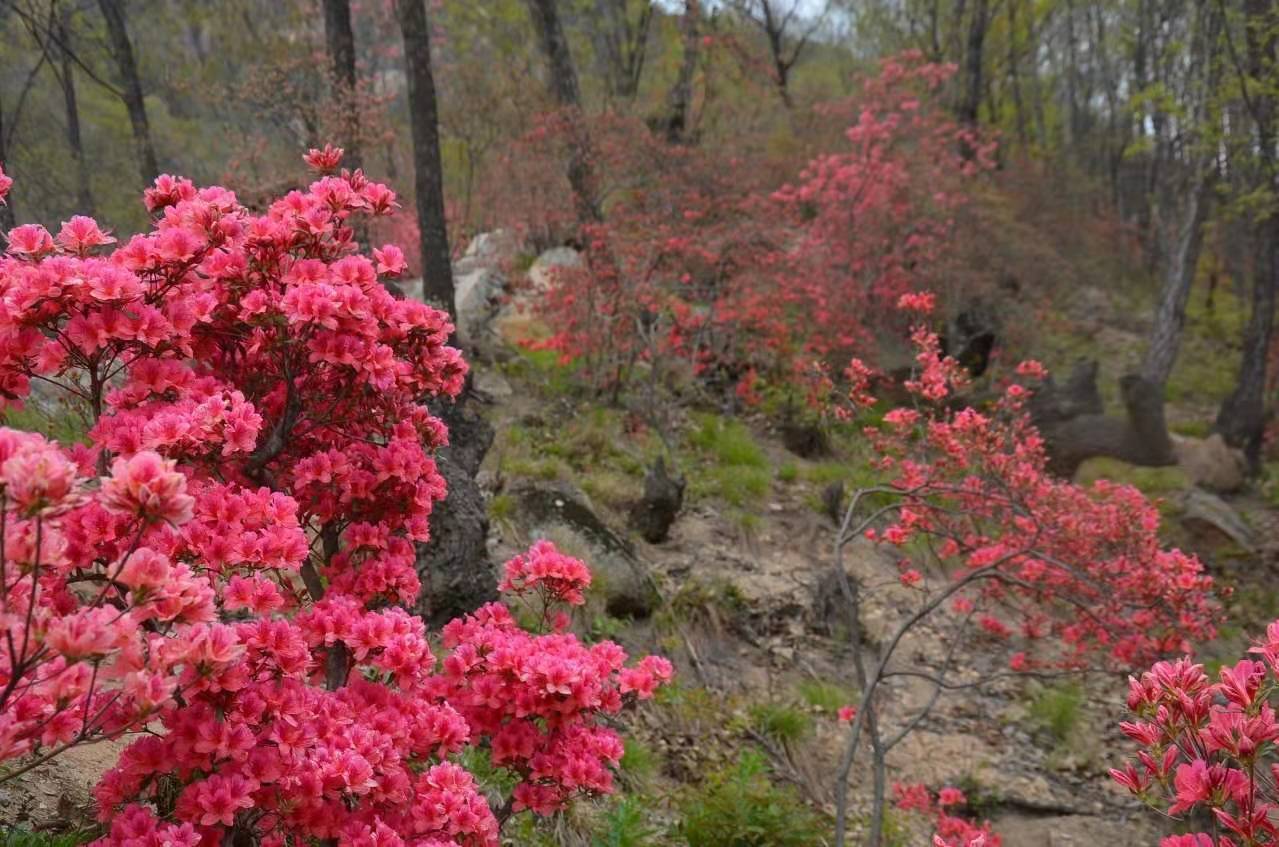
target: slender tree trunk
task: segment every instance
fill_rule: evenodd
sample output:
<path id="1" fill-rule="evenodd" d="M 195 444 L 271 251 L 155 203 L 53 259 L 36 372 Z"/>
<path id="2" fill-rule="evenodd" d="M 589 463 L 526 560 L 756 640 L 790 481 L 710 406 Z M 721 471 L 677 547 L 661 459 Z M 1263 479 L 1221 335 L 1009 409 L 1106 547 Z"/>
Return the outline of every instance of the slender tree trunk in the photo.
<path id="1" fill-rule="evenodd" d="M 73 64 L 69 47 L 69 33 L 66 23 L 66 12 L 65 7 L 53 23 L 56 28 L 60 63 L 60 81 L 63 92 L 67 126 L 67 139 L 76 172 L 77 188 L 77 208 L 83 214 L 90 216 L 95 215 L 88 164 L 84 152 L 81 134 Z"/>
<path id="2" fill-rule="evenodd" d="M 123 86 L 123 98 L 130 120 L 140 175 L 145 185 L 151 184 L 159 174 L 159 168 L 151 136 L 144 98 L 131 40 L 128 34 L 124 0 L 98 0 L 98 5 L 105 20 L 109 46 Z"/>
<path id="3" fill-rule="evenodd" d="M 413 149 L 416 201 L 422 258 L 424 299 L 446 309 L 456 318 L 453 279 L 445 213 L 436 93 L 431 61 L 430 32 L 424 0 L 396 0 L 395 8 L 404 44 Z"/>
<path id="4" fill-rule="evenodd" d="M 699 55 L 699 37 L 701 9 L 699 0 L 686 0 L 681 21 L 682 35 L 682 60 L 676 81 L 668 96 L 669 110 L 666 125 L 666 137 L 669 143 L 686 143 L 689 139 L 694 77 Z"/>
<path id="5" fill-rule="evenodd" d="M 349 0 L 323 0 L 324 21 L 326 45 L 332 67 L 333 80 L 338 98 L 342 125 L 342 143 L 348 164 L 354 169 L 363 166 L 358 134 L 358 111 L 356 107 L 356 55 Z"/>
<path id="6" fill-rule="evenodd" d="M 647 50 L 648 37 L 653 11 L 653 3 L 645 0 L 637 21 L 632 22 L 627 0 L 595 0 L 595 18 L 592 29 L 597 57 L 611 97 L 626 102 L 632 101 L 637 93 Z"/>
<path id="7" fill-rule="evenodd" d="M 570 157 L 568 176 L 574 196 L 576 215 L 580 224 L 587 225 L 602 221 L 589 137 L 582 119 L 580 88 L 570 49 L 558 12 L 556 0 L 525 0 L 548 65 L 551 89 L 559 106 L 566 114 L 570 131 Z"/>
<path id="8" fill-rule="evenodd" d="M 789 86 L 789 79 L 790 65 L 785 61 L 784 54 L 783 34 L 779 31 L 769 31 L 768 38 L 774 62 L 775 83 L 781 100 L 786 109 L 793 109 L 794 105 Z"/>
<path id="9" fill-rule="evenodd" d="M 1235 389 L 1221 404 L 1214 427 L 1231 446 L 1241 448 L 1254 468 L 1258 466 L 1265 425 L 1265 397 L 1269 356 L 1279 284 L 1279 225 L 1272 220 L 1266 227 L 1258 253 L 1262 261 L 1254 276 L 1250 319 L 1245 332 L 1240 368 Z"/>
<path id="10" fill-rule="evenodd" d="M 1079 62 L 1077 36 L 1075 18 L 1075 9 L 1073 0 L 1066 0 L 1067 22 L 1067 63 L 1066 74 L 1068 115 L 1067 122 L 1068 145 L 1072 152 L 1078 152 L 1073 149 L 1080 140 L 1080 113 L 1078 95 L 1079 77 Z"/>
<path id="11" fill-rule="evenodd" d="M 1162 389 L 1173 369 L 1179 349 L 1185 321 L 1185 311 L 1202 247 L 1204 225 L 1211 205 L 1212 176 L 1206 163 L 1201 162 L 1196 165 L 1194 184 L 1188 194 L 1182 214 L 1173 253 L 1165 268 L 1163 285 L 1149 344 L 1142 364 L 1141 375 L 1150 383 Z"/>
<path id="12" fill-rule="evenodd" d="M 1019 70 L 1020 60 L 1018 52 L 1018 28 L 1017 9 L 1019 0 L 1007 0 L 1008 50 L 1008 69 L 1011 94 L 1013 99 L 1016 129 L 1019 145 L 1024 148 L 1027 142 L 1027 124 Z"/>
<path id="13" fill-rule="evenodd" d="M 1251 316 L 1245 331 L 1241 363 L 1235 389 L 1221 405 L 1215 427 L 1230 445 L 1243 448 L 1252 468 L 1258 468 L 1265 425 L 1265 394 L 1269 356 L 1279 284 L 1279 220 L 1272 201 L 1267 218 L 1256 228 L 1255 247 L 1256 264 L 1252 292 Z M 1247 0 L 1246 8 L 1248 76 L 1261 83 L 1272 70 L 1279 34 L 1275 29 L 1274 0 Z M 1268 86 L 1258 85 L 1249 106 L 1255 126 L 1258 156 L 1262 178 L 1274 193 L 1279 169 L 1276 161 L 1274 116 L 1275 102 Z"/>
<path id="14" fill-rule="evenodd" d="M 959 111 L 959 117 L 962 122 L 970 126 L 977 126 L 983 87 L 984 44 L 988 24 L 987 15 L 988 5 L 986 0 L 974 0 L 966 45 L 964 65 L 964 90 Z"/>
<path id="15" fill-rule="evenodd" d="M 0 234 L 6 233 L 16 226 L 16 216 L 12 191 L 0 205 Z M 0 167 L 5 167 L 10 164 L 7 155 L 5 140 L 6 134 L 4 123 L 4 112 L 3 103 L 0 101 Z M 12 172 L 6 173 L 12 178 Z"/>

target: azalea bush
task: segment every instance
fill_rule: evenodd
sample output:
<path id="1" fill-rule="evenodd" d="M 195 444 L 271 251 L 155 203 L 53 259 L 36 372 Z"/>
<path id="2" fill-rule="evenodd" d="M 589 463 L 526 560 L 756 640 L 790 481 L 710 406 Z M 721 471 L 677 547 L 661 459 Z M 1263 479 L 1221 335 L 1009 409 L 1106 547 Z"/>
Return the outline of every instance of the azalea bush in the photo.
<path id="1" fill-rule="evenodd" d="M 144 195 L 153 228 L 120 244 L 88 217 L 73 218 L 55 235 L 34 224 L 12 230 L 0 268 L 0 396 L 16 405 L 38 392 L 71 397 L 91 420 L 87 443 L 60 446 L 37 435 L 0 429 L 0 757 L 10 778 L 81 742 L 137 734 L 94 791 L 108 844 L 280 844 L 327 838 L 346 844 L 497 845 L 500 822 L 522 808 L 548 814 L 581 793 L 606 793 L 623 749 L 618 735 L 600 722 L 670 678 L 670 663 L 652 656 L 628 668 L 622 648 L 607 642 L 588 647 L 571 635 L 563 608 L 581 603 L 591 577 L 585 566 L 543 543 L 509 563 L 503 589 L 541 605 L 542 628 L 527 633 L 499 603 L 445 626 L 436 659 L 421 620 L 406 611 L 421 591 L 414 545 L 429 540 L 431 508 L 447 493 L 431 454 L 449 435 L 424 403 L 458 395 L 466 372 L 446 315 L 420 303 L 392 298 L 381 282 L 404 271 L 403 254 L 392 244 L 364 253 L 352 234 L 356 217 L 388 215 L 398 204 L 390 188 L 339 168 L 340 149 L 309 152 L 317 179 L 253 215 L 229 191 L 163 175 Z M 517 780 L 503 808 L 491 809 L 457 754 L 480 745 Z"/>
<path id="2" fill-rule="evenodd" d="M 994 144 L 953 121 L 939 92 L 956 70 L 910 52 L 885 60 L 852 99 L 824 105 L 808 118 L 828 140 L 815 151 L 801 150 L 782 161 L 764 152 L 666 144 L 636 121 L 610 114 L 595 120 L 590 127 L 596 172 L 602 175 L 603 220 L 575 231 L 588 258 L 580 267 L 560 268 L 536 305 L 552 334 L 539 342 L 579 366 L 590 383 L 601 391 L 634 382 L 695 378 L 715 391 L 735 391 L 750 402 L 766 387 L 825 406 L 824 382 L 854 355 L 874 360 L 881 334 L 905 336 L 910 327 L 893 308 L 900 294 L 930 289 L 944 292 L 956 218 L 971 180 L 992 167 Z M 539 211 L 526 202 L 502 224 L 572 220 L 572 208 L 562 176 L 566 129 L 548 118 L 518 143 L 520 172 L 537 175 Z"/>
<path id="3" fill-rule="evenodd" d="M 934 300 L 927 294 L 906 294 L 898 301 L 902 311 L 915 316 L 916 367 L 904 387 L 914 402 L 885 413 L 881 427 L 867 429 L 885 483 L 854 493 L 835 540 L 835 581 L 841 595 L 853 652 L 854 681 L 861 693 L 838 774 L 839 785 L 845 786 L 862 740 L 869 740 L 877 811 L 886 798 L 885 755 L 926 718 L 946 691 L 987 685 L 999 678 L 1029 672 L 1049 673 L 1097 668 L 1132 668 L 1213 637 L 1219 613 L 1212 580 L 1196 557 L 1160 546 L 1158 510 L 1134 488 L 1102 480 L 1085 487 L 1049 475 L 1042 439 L 1030 423 L 1024 406 L 1044 369 L 1032 361 L 1021 364 L 996 403 L 982 411 L 954 400 L 966 377 L 956 361 L 941 354 L 938 336 L 926 324 Z M 843 568 L 843 550 L 856 539 L 869 540 L 888 552 L 896 567 L 875 579 L 894 578 L 902 595 L 891 601 L 900 614 L 887 633 L 869 641 L 863 620 L 865 597 L 875 589 L 875 580 L 856 579 Z M 931 693 L 914 714 L 894 714 L 882 690 L 905 678 L 921 681 Z M 846 371 L 854 404 L 867 403 L 873 368 L 855 360 Z M 939 649 L 925 658 L 899 655 L 909 635 L 941 641 Z M 845 791 L 837 791 L 841 843 L 846 822 Z M 979 663 L 975 681 L 963 668 L 969 662 Z"/>
<path id="4" fill-rule="evenodd" d="M 1279 765 L 1275 757 L 1279 728 L 1274 709 L 1279 689 L 1279 621 L 1271 622 L 1264 637 L 1250 651 L 1254 657 L 1220 669 L 1216 682 L 1188 658 L 1159 662 L 1138 677 L 1130 677 L 1127 704 L 1135 719 L 1121 723 L 1122 731 L 1139 746 L 1135 757 L 1111 773 L 1114 779 L 1151 807 L 1181 822 L 1192 833 L 1164 838 L 1161 847 L 1256 847 L 1279 844 L 1279 823 L 1275 820 L 1279 802 Z"/>

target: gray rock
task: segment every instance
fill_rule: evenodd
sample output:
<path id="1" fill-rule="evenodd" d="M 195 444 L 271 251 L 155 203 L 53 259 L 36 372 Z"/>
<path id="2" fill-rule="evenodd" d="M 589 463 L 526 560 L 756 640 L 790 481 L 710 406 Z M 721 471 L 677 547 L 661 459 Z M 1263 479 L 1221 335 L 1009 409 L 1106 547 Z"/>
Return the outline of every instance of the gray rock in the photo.
<path id="1" fill-rule="evenodd" d="M 1252 530 L 1240 514 L 1228 503 L 1219 496 L 1199 488 L 1193 488 L 1183 494 L 1180 501 L 1182 509 L 1181 522 L 1188 529 L 1201 533 L 1205 531 L 1222 535 L 1246 551 L 1254 551 L 1257 545 Z"/>
<path id="2" fill-rule="evenodd" d="M 455 300 L 458 334 L 462 342 L 469 347 L 483 343 L 488 337 L 492 323 L 500 311 L 507 284 L 506 276 L 496 267 L 480 266 L 466 272 L 455 274 Z"/>
<path id="3" fill-rule="evenodd" d="M 615 617 L 645 618 L 655 610 L 658 598 L 630 542 L 615 532 L 598 517 L 585 495 L 566 486 L 550 484 L 530 484 L 519 487 L 510 492 L 516 504 L 514 522 L 530 540 L 546 539 L 552 541 L 566 553 L 583 559 L 593 572 L 595 589 L 602 595 L 606 611 Z"/>
<path id="4" fill-rule="evenodd" d="M 568 247 L 556 247 L 543 252 L 529 268 L 527 275 L 533 291 L 537 292 L 544 291 L 552 287 L 555 282 L 555 274 L 562 269 L 582 267 L 583 261 L 582 255 L 575 249 Z"/>
<path id="5" fill-rule="evenodd" d="M 1173 449 L 1179 465 L 1193 483 L 1209 491 L 1220 493 L 1231 493 L 1241 490 L 1246 482 L 1247 462 L 1243 452 L 1228 446 L 1220 433 L 1215 433 L 1205 439 L 1173 436 Z"/>

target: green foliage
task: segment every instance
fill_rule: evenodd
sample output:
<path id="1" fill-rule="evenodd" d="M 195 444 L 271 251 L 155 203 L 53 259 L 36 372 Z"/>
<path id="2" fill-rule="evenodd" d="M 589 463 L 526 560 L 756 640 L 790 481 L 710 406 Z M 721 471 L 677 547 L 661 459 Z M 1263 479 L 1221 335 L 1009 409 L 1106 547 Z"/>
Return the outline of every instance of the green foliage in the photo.
<path id="1" fill-rule="evenodd" d="M 61 833 L 34 832 L 15 827 L 5 830 L 0 836 L 0 847 L 78 847 L 92 839 L 92 834 L 83 832 Z"/>
<path id="2" fill-rule="evenodd" d="M 1059 685 L 1042 688 L 1034 696 L 1029 707 L 1029 715 L 1036 728 L 1048 732 L 1058 744 L 1065 742 L 1078 724 L 1084 700 L 1083 688 L 1076 682 L 1067 682 Z"/>
<path id="3" fill-rule="evenodd" d="M 1132 485 L 1150 498 L 1166 497 L 1191 487 L 1189 479 L 1181 467 L 1139 467 L 1116 459 L 1097 457 L 1083 462 L 1076 476 L 1076 481 L 1085 486 L 1101 479 Z"/>
<path id="4" fill-rule="evenodd" d="M 799 479 L 800 473 L 798 466 L 792 462 L 788 462 L 777 468 L 777 479 L 782 482 L 787 483 L 793 483 Z"/>
<path id="5" fill-rule="evenodd" d="M 36 432 L 65 445 L 86 440 L 88 428 L 85 418 L 74 410 L 62 406 L 55 412 L 48 412 L 40 408 L 34 403 L 28 402 L 22 409 L 9 409 L 0 414 L 0 425 L 29 432 Z"/>
<path id="6" fill-rule="evenodd" d="M 733 620 L 747 611 L 747 604 L 739 589 L 729 581 L 720 579 L 708 581 L 694 577 L 685 581 L 674 595 L 670 597 L 666 606 L 657 613 L 657 624 L 669 626 L 675 622 L 703 621 L 710 620 L 713 624 Z"/>
<path id="7" fill-rule="evenodd" d="M 603 815 L 599 825 L 599 829 L 592 839 L 592 847 L 645 847 L 655 843 L 656 830 L 646 818 L 643 806 L 639 800 L 633 797 L 621 797 L 617 802 L 613 803 Z"/>
<path id="8" fill-rule="evenodd" d="M 812 722 L 809 715 L 794 706 L 778 703 L 766 703 L 753 705 L 749 711 L 752 728 L 758 733 L 783 744 L 793 744 L 805 738 L 812 730 Z"/>
<path id="9" fill-rule="evenodd" d="M 696 427 L 689 435 L 689 443 L 720 465 L 761 469 L 767 468 L 767 457 L 748 430 L 741 422 L 712 415 L 702 414 L 697 416 Z"/>
<path id="10" fill-rule="evenodd" d="M 712 774 L 703 786 L 686 797 L 681 807 L 680 832 L 690 847 L 813 847 L 824 844 L 822 822 L 789 787 L 775 785 L 770 781 L 762 754 L 748 750 L 743 751 L 736 765 Z"/>
<path id="11" fill-rule="evenodd" d="M 843 706 L 855 704 L 860 697 L 855 690 L 820 679 L 809 679 L 803 681 L 796 687 L 801 698 L 810 706 L 825 714 L 833 715 Z"/>
<path id="12" fill-rule="evenodd" d="M 496 521 L 509 520 L 513 515 L 516 507 L 514 498 L 508 494 L 497 494 L 492 497 L 488 503 L 488 513 L 490 518 Z"/>
<path id="13" fill-rule="evenodd" d="M 520 776 L 506 768 L 493 765 L 488 751 L 478 747 L 465 747 L 456 755 L 456 762 L 474 776 L 480 788 L 491 800 L 497 797 L 499 804 L 512 791 L 519 781 Z"/>
<path id="14" fill-rule="evenodd" d="M 706 493 L 715 496 L 733 506 L 741 507 L 757 502 L 767 494 L 770 488 L 771 480 L 769 473 L 766 469 L 733 465 L 723 467 L 713 468 L 694 481 L 693 489 L 695 493 Z"/>
<path id="15" fill-rule="evenodd" d="M 627 736 L 624 740 L 624 752 L 619 764 L 622 774 L 630 781 L 634 783 L 643 783 L 654 775 L 658 767 L 657 755 L 649 746 L 632 736 Z"/>
<path id="16" fill-rule="evenodd" d="M 578 390 L 574 377 L 577 368 L 571 363 L 565 364 L 561 362 L 559 353 L 551 350 L 533 349 L 519 346 L 517 355 L 503 364 L 501 368 L 504 375 L 538 387 L 544 396 L 553 397 L 560 397 L 572 395 Z"/>

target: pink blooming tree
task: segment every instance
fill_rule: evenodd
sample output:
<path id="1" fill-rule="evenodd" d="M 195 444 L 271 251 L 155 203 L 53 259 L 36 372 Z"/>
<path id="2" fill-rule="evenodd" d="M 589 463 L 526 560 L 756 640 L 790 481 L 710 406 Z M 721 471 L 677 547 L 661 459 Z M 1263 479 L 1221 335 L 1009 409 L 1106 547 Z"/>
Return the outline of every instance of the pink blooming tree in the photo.
<path id="1" fill-rule="evenodd" d="M 837 845 L 846 839 L 848 779 L 863 741 L 871 748 L 874 812 L 869 844 L 879 844 L 887 784 L 886 755 L 924 721 L 946 691 L 981 686 L 1008 674 L 1069 670 L 1097 666 L 1128 667 L 1189 648 L 1191 641 L 1212 637 L 1218 612 L 1210 578 L 1195 557 L 1159 546 L 1157 509 L 1133 488 L 1103 481 L 1086 488 L 1048 475 L 1042 440 L 1024 412 L 1028 389 L 1011 381 L 994 407 L 984 412 L 949 401 L 964 375 L 955 361 L 940 355 L 937 337 L 921 320 L 912 334 L 919 351 L 913 376 L 904 384 L 916 402 L 885 414 L 883 429 L 868 429 L 886 484 L 854 493 L 836 537 L 834 577 L 843 596 L 856 682 L 861 693 L 837 775 Z M 846 546 L 863 537 L 891 551 L 898 565 L 894 576 L 914 598 L 879 644 L 865 637 L 864 601 L 872 586 L 853 578 L 842 565 Z M 932 691 L 922 708 L 914 714 L 893 714 L 884 689 L 906 678 L 923 681 Z M 976 658 L 977 641 L 1004 653 L 1005 671 L 983 671 L 975 683 L 956 672 L 963 658 Z M 942 638 L 944 647 L 934 661 L 899 655 L 910 635 Z M 846 373 L 854 400 L 865 400 L 872 371 L 856 360 Z M 926 316 L 933 298 L 915 294 L 902 296 L 898 308 Z M 1033 361 L 1017 367 L 1021 378 L 1033 381 L 1044 373 Z M 981 833 L 955 830 L 956 843 L 968 845 Z"/>
<path id="2" fill-rule="evenodd" d="M 396 195 L 358 172 L 337 171 L 342 151 L 326 148 L 306 156 L 320 177 L 254 216 L 227 190 L 162 175 L 144 195 L 154 227 L 121 245 L 89 218 L 72 218 L 56 236 L 35 225 L 13 229 L 0 265 L 0 396 L 13 405 L 28 397 L 34 383 L 78 402 L 91 422 L 87 443 L 61 447 L 35 435 L 0 429 L 0 755 L 11 777 L 87 740 L 138 734 L 94 792 L 110 844 L 282 844 L 317 838 L 346 844 L 497 845 L 500 821 L 524 808 L 547 814 L 581 792 L 607 792 L 622 744 L 599 719 L 647 696 L 672 673 L 666 660 L 651 657 L 630 668 L 616 644 L 579 644 L 556 606 L 579 604 L 590 577 L 586 567 L 543 544 L 510 563 L 505 589 L 543 603 L 544 631 L 524 632 L 500 604 L 446 626 L 438 666 L 420 619 L 403 610 L 420 594 L 413 544 L 428 540 L 431 509 L 446 493 L 431 454 L 448 436 L 424 401 L 458 394 L 466 371 L 443 312 L 391 296 L 381 283 L 404 269 L 402 252 L 390 244 L 364 255 L 352 237 L 356 216 L 391 214 Z M 519 778 L 513 794 L 496 814 L 454 754 L 479 745 Z"/>
<path id="3" fill-rule="evenodd" d="M 1279 691 L 1279 624 L 1276 620 L 1250 652 L 1254 656 L 1221 669 L 1216 682 L 1188 658 L 1156 663 L 1149 671 L 1129 679 L 1128 706 L 1136 719 L 1120 724 L 1124 732 L 1139 747 L 1135 757 L 1111 773 L 1115 780 L 1156 810 L 1201 831 L 1165 838 L 1161 847 L 1259 847 L 1279 844 L 1279 764 L 1275 764 L 1279 729 L 1274 707 Z"/>

